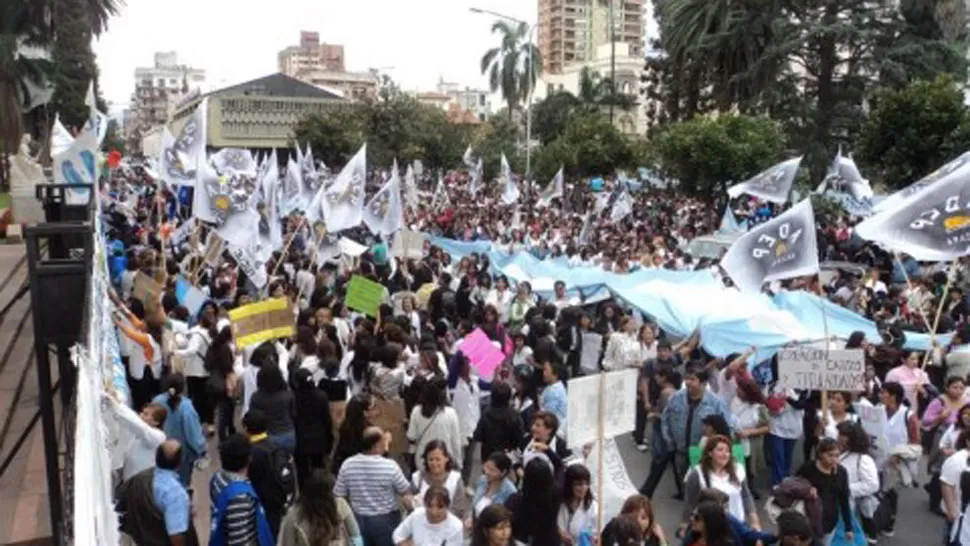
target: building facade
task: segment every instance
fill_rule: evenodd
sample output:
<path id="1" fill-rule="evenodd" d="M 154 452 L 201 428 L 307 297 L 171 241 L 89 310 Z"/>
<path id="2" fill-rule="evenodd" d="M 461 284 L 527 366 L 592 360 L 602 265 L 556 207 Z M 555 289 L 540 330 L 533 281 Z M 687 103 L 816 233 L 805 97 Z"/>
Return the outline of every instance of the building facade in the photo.
<path id="1" fill-rule="evenodd" d="M 348 101 L 340 96 L 281 73 L 272 75 L 214 91 L 204 96 L 208 98 L 207 123 L 207 147 L 218 148 L 230 147 L 256 149 L 289 148 L 295 125 L 309 114 L 324 114 L 330 109 L 339 107 Z M 174 114 L 170 128 L 175 135 L 201 102 L 203 96 L 181 105 Z"/>
<path id="2" fill-rule="evenodd" d="M 642 58 L 644 49 L 645 10 L 649 8 L 647 0 L 538 0 L 538 41 L 544 64 L 543 73 L 554 75 L 561 74 L 571 65 L 589 62 L 596 59 L 597 50 L 600 46 L 614 42 L 627 44 L 629 48 L 628 55 Z"/>
<path id="3" fill-rule="evenodd" d="M 205 85 L 205 71 L 180 64 L 176 52 L 159 52 L 154 54 L 154 65 L 150 67 L 139 67 L 135 69 L 135 90 L 131 98 L 129 108 L 125 115 L 125 135 L 129 143 L 137 145 L 142 135 L 146 134 L 153 128 L 167 123 L 173 110 L 180 101 L 201 90 Z"/>
<path id="4" fill-rule="evenodd" d="M 640 78 L 644 68 L 643 57 L 633 55 L 628 44 L 618 43 L 615 50 L 615 77 L 618 92 L 636 100 L 637 104 L 629 110 L 614 108 L 614 125 L 626 135 L 645 134 L 648 127 L 648 120 L 642 98 L 639 94 L 641 83 Z M 539 101 L 550 95 L 564 91 L 579 96 L 583 70 L 587 68 L 595 75 L 602 78 L 609 78 L 613 64 L 613 50 L 610 44 L 598 46 L 595 59 L 589 62 L 571 65 L 558 74 L 544 74 L 536 86 L 534 100 Z"/>
<path id="5" fill-rule="evenodd" d="M 380 76 L 376 69 L 364 72 L 351 72 L 342 70 L 314 69 L 305 69 L 296 73 L 294 77 L 304 82 L 321 88 L 327 91 L 338 95 L 349 100 L 358 100 L 375 97 L 379 88 Z"/>
<path id="6" fill-rule="evenodd" d="M 420 92 L 415 93 L 414 97 L 421 103 L 431 105 L 446 112 L 453 122 L 465 124 L 477 124 L 483 122 L 493 115 L 491 96 L 488 91 L 472 89 L 467 87 L 463 88 L 457 83 L 446 82 L 441 78 L 434 91 Z"/>
<path id="7" fill-rule="evenodd" d="M 301 71 L 312 70 L 324 70 L 341 72 L 345 70 L 344 45 L 320 43 L 319 32 L 301 31 L 299 45 L 290 46 L 278 52 L 278 72 L 295 78 Z"/>

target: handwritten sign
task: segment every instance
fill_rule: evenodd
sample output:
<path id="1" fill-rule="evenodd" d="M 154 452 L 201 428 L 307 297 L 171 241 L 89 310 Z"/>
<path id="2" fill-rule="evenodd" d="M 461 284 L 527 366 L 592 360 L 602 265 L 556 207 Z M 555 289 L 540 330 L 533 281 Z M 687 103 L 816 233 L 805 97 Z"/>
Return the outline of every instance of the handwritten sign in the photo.
<path id="1" fill-rule="evenodd" d="M 384 286 L 359 275 L 356 275 L 351 278 L 347 291 L 346 304 L 348 308 L 364 313 L 372 317 L 377 317 L 379 307 L 384 299 Z"/>
<path id="2" fill-rule="evenodd" d="M 567 392 L 568 399 L 567 412 L 567 440 L 569 447 L 576 448 L 597 440 L 599 432 L 600 407 L 603 407 L 603 438 L 611 438 L 631 431 L 635 429 L 636 393 L 639 371 L 630 369 L 575 378 L 569 381 Z M 605 399 L 601 405 L 601 381 L 603 382 L 602 393 Z"/>
<path id="3" fill-rule="evenodd" d="M 596 333 L 588 332 L 582 334 L 582 350 L 580 364 L 581 369 L 587 373 L 595 373 L 599 371 L 599 361 L 602 350 L 602 335 Z"/>
<path id="4" fill-rule="evenodd" d="M 237 348 L 242 348 L 257 345 L 269 340 L 290 337 L 294 334 L 294 317 L 292 308 L 286 298 L 276 298 L 246 305 L 230 311 L 229 316 Z"/>
<path id="5" fill-rule="evenodd" d="M 424 244 L 427 237 L 424 233 L 408 230 L 400 230 L 395 235 L 393 241 L 394 254 L 402 258 L 415 259 L 422 259 L 424 251 Z"/>
<path id="6" fill-rule="evenodd" d="M 268 275 L 263 260 L 259 259 L 258 249 L 251 247 L 244 248 L 233 245 L 229 245 L 230 254 L 253 285 L 258 289 L 263 288 L 268 282 Z"/>
<path id="7" fill-rule="evenodd" d="M 467 357 L 480 378 L 491 381 L 497 368 L 501 365 L 505 358 L 502 350 L 496 348 L 486 334 L 480 329 L 476 329 L 464 338 L 459 350 Z"/>
<path id="8" fill-rule="evenodd" d="M 133 286 L 132 296 L 136 299 L 140 300 L 147 308 L 152 309 L 157 305 L 160 295 L 163 289 L 162 285 L 150 276 L 140 271 L 136 273 Z"/>
<path id="9" fill-rule="evenodd" d="M 864 390 L 864 379 L 865 363 L 864 352 L 860 349 L 836 350 L 826 350 L 821 348 L 797 347 L 781 350 L 778 354 L 779 386 L 792 389 L 824 391 L 823 390 L 856 392 Z"/>

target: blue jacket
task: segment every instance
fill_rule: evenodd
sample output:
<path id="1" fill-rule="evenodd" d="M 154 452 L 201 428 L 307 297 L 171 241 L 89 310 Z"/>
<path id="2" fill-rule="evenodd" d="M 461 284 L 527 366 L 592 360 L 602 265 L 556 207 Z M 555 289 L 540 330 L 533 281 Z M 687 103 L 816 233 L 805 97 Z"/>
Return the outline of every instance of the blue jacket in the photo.
<path id="1" fill-rule="evenodd" d="M 688 425 L 687 421 L 689 410 L 686 387 L 672 395 L 662 415 L 661 421 L 663 437 L 668 447 L 679 453 L 687 453 L 690 446 L 698 444 L 703 432 L 703 421 L 707 416 L 715 414 L 723 415 L 728 424 L 733 424 L 729 409 L 720 397 L 710 391 L 706 391 L 694 411 L 690 429 L 690 437 L 688 442 L 685 436 Z"/>
<path id="2" fill-rule="evenodd" d="M 504 478 L 499 489 L 491 499 L 491 504 L 496 505 L 504 505 L 506 501 L 518 490 L 511 480 Z M 475 493 L 473 497 L 471 505 L 473 510 L 478 503 L 485 495 L 487 484 L 486 476 L 482 475 L 479 478 L 475 488 Z"/>
<path id="3" fill-rule="evenodd" d="M 765 546 L 776 543 L 778 539 L 773 534 L 754 530 L 745 522 L 737 518 L 730 514 L 726 514 L 734 542 L 736 546 L 754 546 L 758 541 L 762 541 Z M 696 539 L 694 532 L 689 530 L 684 534 L 683 546 L 687 546 L 693 543 Z"/>

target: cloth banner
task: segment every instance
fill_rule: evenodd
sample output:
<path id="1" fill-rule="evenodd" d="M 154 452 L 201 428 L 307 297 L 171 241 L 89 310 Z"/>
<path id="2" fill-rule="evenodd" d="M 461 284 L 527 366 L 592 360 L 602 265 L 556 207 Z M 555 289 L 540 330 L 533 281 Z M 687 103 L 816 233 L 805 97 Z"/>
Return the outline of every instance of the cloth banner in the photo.
<path id="1" fill-rule="evenodd" d="M 603 515 L 602 519 L 604 523 L 619 515 L 626 500 L 630 497 L 639 493 L 631 480 L 616 442 L 614 438 L 606 438 L 603 442 L 603 498 L 599 502 Z M 590 490 L 596 495 L 599 491 L 599 444 L 594 444 L 586 461 L 586 467 L 590 470 L 591 476 Z"/>

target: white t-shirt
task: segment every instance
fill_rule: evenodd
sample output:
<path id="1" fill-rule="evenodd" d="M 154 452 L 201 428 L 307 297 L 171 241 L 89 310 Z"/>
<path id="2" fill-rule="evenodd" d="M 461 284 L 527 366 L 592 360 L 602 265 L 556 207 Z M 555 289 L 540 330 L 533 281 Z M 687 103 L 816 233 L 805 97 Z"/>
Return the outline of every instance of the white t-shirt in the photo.
<path id="1" fill-rule="evenodd" d="M 595 535 L 598 521 L 598 505 L 594 499 L 587 510 L 581 505 L 576 511 L 571 513 L 565 504 L 560 504 L 557 521 L 559 532 L 570 535 L 574 544 L 578 544 L 580 535 L 584 531 L 590 531 Z"/>
<path id="2" fill-rule="evenodd" d="M 409 539 L 414 545 L 455 546 L 463 546 L 464 534 L 464 528 L 460 519 L 449 512 L 445 520 L 437 524 L 431 524 L 428 520 L 425 508 L 421 507 L 412 512 L 393 532 L 392 537 L 393 541 L 396 545 Z"/>
<path id="3" fill-rule="evenodd" d="M 961 502 L 961 494 L 960 479 L 963 472 L 970 470 L 970 464 L 968 464 L 968 457 L 970 457 L 970 451 L 963 449 L 957 451 L 946 459 L 941 469 L 940 476 L 940 481 L 945 484 L 954 487 L 958 509 Z"/>
<path id="4" fill-rule="evenodd" d="M 726 494 L 729 498 L 728 505 L 728 512 L 739 520 L 744 521 L 746 517 L 742 492 L 746 477 L 745 471 L 743 465 L 735 464 L 735 474 L 738 480 L 736 485 L 727 474 L 721 475 L 710 473 L 707 475 L 709 482 L 705 480 L 705 474 L 701 472 L 700 467 L 695 467 L 690 471 L 697 474 L 701 489 L 710 488 L 718 489 Z"/>

